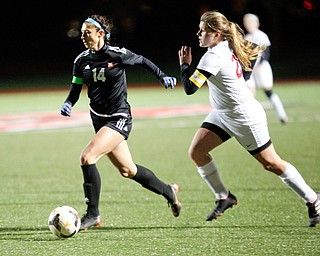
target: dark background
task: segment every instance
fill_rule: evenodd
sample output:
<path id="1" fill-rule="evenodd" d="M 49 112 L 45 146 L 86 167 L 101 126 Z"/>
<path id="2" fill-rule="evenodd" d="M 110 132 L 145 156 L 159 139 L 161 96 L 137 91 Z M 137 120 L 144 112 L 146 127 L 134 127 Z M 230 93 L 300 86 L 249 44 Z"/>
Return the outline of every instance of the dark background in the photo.
<path id="1" fill-rule="evenodd" d="M 196 34 L 201 14 L 207 10 L 217 10 L 225 14 L 230 21 L 237 22 L 243 29 L 242 20 L 243 15 L 248 12 L 255 13 L 260 17 L 261 29 L 269 35 L 272 44 L 271 53 L 271 62 L 274 72 L 275 79 L 311 79 L 320 77 L 319 72 L 320 67 L 319 60 L 320 11 L 320 0 L 313 0 L 312 10 L 308 10 L 303 0 L 218 0 L 204 1 L 200 0 L 192 1 L 173 0 L 169 1 L 151 0 L 110 0 L 76 1 L 72 0 L 40 1 L 22 1 L 12 0 L 1 3 L 1 62 L 0 81 L 6 81 L 6 85 L 18 77 L 27 80 L 46 78 L 46 84 L 50 84 L 51 79 L 60 79 L 68 85 L 71 74 L 73 60 L 84 48 L 78 33 L 82 23 L 90 14 L 102 14 L 111 17 L 117 27 L 117 40 L 119 45 L 127 48 L 152 60 L 167 72 L 177 76 L 179 69 L 177 53 L 182 44 L 192 46 L 194 65 L 196 65 L 204 50 L 199 47 Z"/>

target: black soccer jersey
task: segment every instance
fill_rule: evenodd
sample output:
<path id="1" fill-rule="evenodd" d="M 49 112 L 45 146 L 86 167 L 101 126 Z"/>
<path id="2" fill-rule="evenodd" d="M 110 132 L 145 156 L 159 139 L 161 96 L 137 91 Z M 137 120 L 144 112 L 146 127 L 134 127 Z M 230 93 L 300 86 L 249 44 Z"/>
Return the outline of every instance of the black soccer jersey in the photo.
<path id="1" fill-rule="evenodd" d="M 125 69 L 125 65 L 140 65 L 153 74 L 159 80 L 165 76 L 167 76 L 156 65 L 146 58 L 140 55 L 134 53 L 125 48 L 121 48 L 105 45 L 102 49 L 96 52 L 89 50 L 82 52 L 75 60 L 73 68 L 73 78 L 70 92 L 67 98 L 73 105 L 78 101 L 83 83 L 88 86 L 88 96 L 90 100 L 90 107 L 93 112 L 101 115 L 130 114 L 130 106 L 127 100 L 127 85 Z"/>

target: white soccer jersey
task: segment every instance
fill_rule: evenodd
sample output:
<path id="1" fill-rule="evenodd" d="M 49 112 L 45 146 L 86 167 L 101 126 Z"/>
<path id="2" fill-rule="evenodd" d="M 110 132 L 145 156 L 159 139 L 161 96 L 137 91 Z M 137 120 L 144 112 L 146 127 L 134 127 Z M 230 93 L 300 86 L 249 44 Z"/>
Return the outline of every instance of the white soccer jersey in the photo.
<path id="1" fill-rule="evenodd" d="M 254 102 L 255 100 L 252 94 L 248 88 L 242 75 L 242 68 L 236 57 L 229 48 L 227 41 L 223 41 L 206 52 L 201 59 L 196 69 L 207 71 L 214 76 L 209 77 L 207 81 L 210 93 L 210 103 L 216 110 L 231 111 L 239 105 L 245 103 Z"/>
<path id="2" fill-rule="evenodd" d="M 242 69 L 238 60 L 229 48 L 227 41 L 223 41 L 214 47 L 208 50 L 203 56 L 198 64 L 197 69 L 206 71 L 212 74 L 207 81 L 209 88 L 209 95 L 211 104 L 213 109 L 206 118 L 204 122 L 208 122 L 216 125 L 220 127 L 230 135 L 235 137 L 243 147 L 250 151 L 254 150 L 265 145 L 270 139 L 265 111 L 261 105 L 254 97 L 248 88 L 242 74 Z"/>
<path id="3" fill-rule="evenodd" d="M 250 33 L 246 34 L 244 38 L 247 40 L 252 42 L 260 46 L 264 45 L 268 47 L 269 45 L 270 47 L 271 43 L 267 34 L 262 31 L 258 29 L 253 33 Z"/>
<path id="4" fill-rule="evenodd" d="M 273 73 L 270 64 L 267 60 L 263 59 L 263 61 L 261 61 L 261 55 L 257 60 L 251 76 L 249 80 L 247 81 L 247 85 L 249 88 L 253 88 L 257 87 L 260 88 L 271 89 L 273 86 Z M 272 44 L 271 43 L 266 33 L 258 29 L 253 33 L 249 33 L 245 35 L 245 39 L 254 43 L 260 46 L 264 45 L 268 47 Z"/>

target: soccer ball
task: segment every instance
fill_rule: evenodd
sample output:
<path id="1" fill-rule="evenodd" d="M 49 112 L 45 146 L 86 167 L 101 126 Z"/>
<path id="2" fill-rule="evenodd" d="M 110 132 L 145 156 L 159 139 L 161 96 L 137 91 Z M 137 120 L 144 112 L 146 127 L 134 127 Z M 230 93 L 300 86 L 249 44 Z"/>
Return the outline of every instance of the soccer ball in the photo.
<path id="1" fill-rule="evenodd" d="M 81 220 L 78 212 L 73 208 L 69 206 L 60 206 L 56 208 L 50 213 L 48 220 L 48 224 L 49 228 L 53 234 L 54 235 L 61 238 L 67 238 L 71 237 L 76 234 L 79 230 L 80 228 Z"/>

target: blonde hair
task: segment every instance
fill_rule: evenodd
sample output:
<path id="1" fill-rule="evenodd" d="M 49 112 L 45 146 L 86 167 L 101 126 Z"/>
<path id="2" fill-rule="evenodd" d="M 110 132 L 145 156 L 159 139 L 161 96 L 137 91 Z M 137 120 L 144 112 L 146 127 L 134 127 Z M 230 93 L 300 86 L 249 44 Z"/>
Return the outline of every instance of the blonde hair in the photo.
<path id="1" fill-rule="evenodd" d="M 257 59 L 260 53 L 265 50 L 266 46 L 258 46 L 244 39 L 244 32 L 239 25 L 233 22 L 229 21 L 224 15 L 217 11 L 209 11 L 202 14 L 200 20 L 206 24 L 206 29 L 212 31 L 217 31 L 221 32 L 223 39 L 229 41 L 229 46 L 238 59 L 241 64 L 246 71 L 251 71 L 251 61 Z"/>

